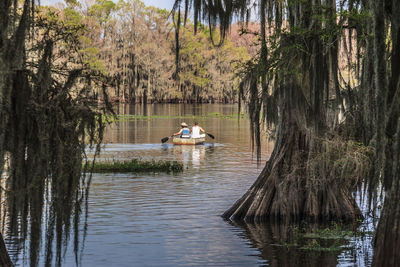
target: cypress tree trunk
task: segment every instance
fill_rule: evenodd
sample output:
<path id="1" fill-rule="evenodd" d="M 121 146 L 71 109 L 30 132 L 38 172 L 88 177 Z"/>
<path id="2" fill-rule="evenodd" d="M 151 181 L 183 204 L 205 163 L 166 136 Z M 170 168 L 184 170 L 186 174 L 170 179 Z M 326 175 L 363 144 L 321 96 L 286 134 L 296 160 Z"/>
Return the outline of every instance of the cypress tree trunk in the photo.
<path id="1" fill-rule="evenodd" d="M 373 266 L 397 266 L 400 262 L 400 219 L 400 120 L 397 125 L 397 140 L 394 149 L 393 148 L 394 153 L 393 157 L 394 159 L 392 172 L 393 178 L 391 189 L 386 194 L 384 205 L 374 241 L 374 249 Z"/>
<path id="2" fill-rule="evenodd" d="M 400 2 L 393 0 L 391 4 L 391 25 L 392 41 L 391 66 L 391 74 L 387 94 L 385 88 L 377 87 L 382 90 L 377 92 L 386 100 L 387 107 L 384 114 L 387 120 L 385 131 L 386 143 L 381 144 L 385 146 L 384 171 L 384 178 L 386 193 L 383 209 L 376 233 L 374 243 L 374 251 L 373 266 L 398 266 L 400 261 L 400 157 L 400 123 L 399 119 L 400 115 L 400 87 L 399 83 L 400 77 L 400 46 L 400 20 L 398 15 L 400 11 Z M 383 68 L 378 64 L 384 64 L 385 46 L 384 40 L 381 40 L 380 45 L 376 47 L 375 54 L 375 69 Z M 375 24 L 382 23 L 383 17 L 384 1 L 376 1 L 377 5 L 374 10 L 374 20 Z M 376 72 L 376 80 L 385 80 L 387 74 L 384 72 Z M 375 35 L 374 38 L 380 38 L 382 35 Z"/>
<path id="3" fill-rule="evenodd" d="M 11 260 L 8 254 L 4 241 L 2 234 L 0 232 L 0 266 L 8 267 L 12 267 L 13 265 Z"/>
<path id="4" fill-rule="evenodd" d="M 386 49 L 385 42 L 386 37 L 385 32 L 384 0 L 371 0 L 371 6 L 373 9 L 373 13 L 374 47 L 374 71 L 375 73 L 374 80 L 376 100 L 376 143 L 375 171 L 374 176 L 379 177 L 384 163 L 385 143 L 385 138 L 384 134 L 386 117 L 386 96 L 387 92 L 386 71 L 386 64 L 385 53 Z M 391 181 L 391 177 L 384 177 L 384 184 L 385 188 L 390 188 Z"/>
<path id="5" fill-rule="evenodd" d="M 386 110 L 386 122 L 385 131 L 387 143 L 386 143 L 384 164 L 384 177 L 385 185 L 389 190 L 392 180 L 396 178 L 392 176 L 393 162 L 394 162 L 393 140 L 396 132 L 397 120 L 400 114 L 400 97 L 398 92 L 400 77 L 400 5 L 399 1 L 393 1 L 391 5 L 391 13 L 390 30 L 392 39 L 391 56 L 390 54 L 391 62 L 391 75 L 389 80 L 387 94 L 386 91 L 381 92 L 383 99 L 387 95 L 385 104 Z M 386 79 L 386 72 L 381 73 L 382 79 Z M 382 51 L 380 56 L 385 56 L 385 50 Z M 385 43 L 383 42 L 381 49 L 385 49 Z M 382 23 L 382 21 L 377 21 L 377 23 Z M 385 61 L 385 57 L 381 60 Z"/>
<path id="6" fill-rule="evenodd" d="M 301 220 L 318 221 L 340 220 L 347 221 L 354 221 L 362 215 L 348 187 L 344 186 L 345 181 L 324 176 L 322 172 L 311 176 L 308 167 L 308 159 L 316 153 L 323 152 L 323 147 L 318 138 L 299 126 L 288 102 L 282 105 L 282 116 L 278 128 L 277 137 L 273 151 L 269 160 L 254 184 L 250 188 L 232 207 L 223 214 L 223 218 L 234 220 L 243 220 L 247 222 L 260 222 L 269 220 L 284 221 L 297 221 Z"/>

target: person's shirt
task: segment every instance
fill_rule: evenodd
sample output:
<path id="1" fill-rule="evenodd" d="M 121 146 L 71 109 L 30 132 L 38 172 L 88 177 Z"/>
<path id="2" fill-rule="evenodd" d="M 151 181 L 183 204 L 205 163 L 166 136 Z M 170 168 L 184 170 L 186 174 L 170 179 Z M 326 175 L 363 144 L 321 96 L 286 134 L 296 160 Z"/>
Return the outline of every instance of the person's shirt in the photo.
<path id="1" fill-rule="evenodd" d="M 186 127 L 182 129 L 181 136 L 183 138 L 190 138 L 190 132 L 189 128 Z"/>
<path id="2" fill-rule="evenodd" d="M 192 138 L 197 138 L 204 137 L 204 134 L 200 134 L 200 130 L 202 128 L 199 126 L 193 126 L 192 129 Z"/>
<path id="3" fill-rule="evenodd" d="M 192 138 L 199 138 L 200 136 L 200 127 L 198 126 L 193 126 L 192 129 Z"/>

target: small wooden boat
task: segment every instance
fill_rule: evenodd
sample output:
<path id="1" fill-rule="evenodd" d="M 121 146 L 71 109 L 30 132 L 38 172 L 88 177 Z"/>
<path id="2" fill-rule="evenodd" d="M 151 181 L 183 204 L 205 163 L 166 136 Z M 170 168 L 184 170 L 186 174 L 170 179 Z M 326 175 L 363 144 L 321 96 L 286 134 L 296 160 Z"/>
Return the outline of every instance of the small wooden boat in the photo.
<path id="1" fill-rule="evenodd" d="M 186 138 L 174 137 L 173 140 L 173 144 L 176 145 L 193 145 L 204 144 L 205 140 L 205 137 L 195 138 Z"/>

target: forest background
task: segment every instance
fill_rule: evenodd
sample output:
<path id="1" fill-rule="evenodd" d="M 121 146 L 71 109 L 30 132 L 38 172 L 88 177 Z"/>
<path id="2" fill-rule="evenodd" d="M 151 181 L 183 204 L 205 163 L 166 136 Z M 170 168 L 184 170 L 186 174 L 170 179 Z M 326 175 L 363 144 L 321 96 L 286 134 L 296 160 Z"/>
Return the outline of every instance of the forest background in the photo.
<path id="1" fill-rule="evenodd" d="M 215 46 L 210 38 L 210 29 L 202 24 L 195 35 L 193 25 L 189 20 L 184 27 L 179 29 L 179 39 L 176 43 L 175 36 L 177 24 L 176 17 L 171 11 L 154 7 L 148 7 L 140 0 L 114 2 L 106 0 L 87 1 L 84 3 L 68 0 L 65 5 L 60 3 L 50 7 L 41 7 L 40 16 L 57 18 L 69 25 L 84 25 L 85 30 L 80 38 L 81 46 L 79 53 L 90 68 L 98 71 L 108 77 L 108 84 L 106 90 L 111 101 L 130 103 L 230 103 L 238 101 L 238 89 L 241 65 L 257 53 L 258 47 L 257 32 L 243 31 L 242 24 L 236 23 L 231 30 L 229 36 L 221 46 Z M 92 85 L 93 91 L 93 99 L 99 101 L 103 100 L 102 88 Z M 218 30 L 213 33 L 215 40 L 219 38 Z M 259 28 L 254 24 L 249 24 L 247 28 Z M 179 57 L 175 54 L 177 45 L 179 46 Z"/>

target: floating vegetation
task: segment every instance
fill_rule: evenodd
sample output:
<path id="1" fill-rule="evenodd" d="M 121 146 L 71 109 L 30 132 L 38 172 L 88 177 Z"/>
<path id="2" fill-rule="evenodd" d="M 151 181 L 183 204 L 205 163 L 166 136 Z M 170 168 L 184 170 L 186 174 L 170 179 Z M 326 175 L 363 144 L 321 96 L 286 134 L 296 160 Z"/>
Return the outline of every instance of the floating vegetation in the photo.
<path id="1" fill-rule="evenodd" d="M 326 240 L 322 243 L 321 240 L 313 239 L 308 242 L 308 243 L 298 249 L 303 250 L 317 252 L 339 252 L 343 250 L 344 249 L 343 244 L 344 243 L 337 240 L 331 240 L 331 243 Z"/>
<path id="2" fill-rule="evenodd" d="M 144 161 L 136 158 L 129 161 L 119 161 L 115 160 L 111 161 L 105 161 L 95 162 L 94 165 L 90 161 L 88 164 L 88 170 L 95 173 L 99 173 L 130 172 L 168 172 L 166 173 L 173 172 L 183 172 L 183 165 L 176 161 Z M 83 168 L 86 166 L 84 164 Z"/>
<path id="3" fill-rule="evenodd" d="M 319 226 L 305 225 L 298 227 L 291 228 L 290 234 L 284 237 L 290 236 L 289 238 L 280 240 L 274 245 L 292 249 L 306 251 L 316 253 L 338 253 L 349 248 L 349 241 L 359 238 L 364 238 L 368 236 L 372 237 L 374 233 L 370 231 L 367 231 L 362 227 L 356 230 L 351 229 L 350 225 L 331 224 L 333 225 L 323 227 Z"/>
<path id="4" fill-rule="evenodd" d="M 353 238 L 357 237 L 369 235 L 373 236 L 373 232 L 360 230 L 353 230 L 348 227 L 343 226 L 336 224 L 331 225 L 331 226 L 324 228 L 319 227 L 315 229 L 305 231 L 301 230 L 297 232 L 298 237 L 297 238 L 302 240 L 299 249 L 302 250 L 318 252 L 338 252 L 346 249 L 348 241 Z"/>
<path id="5" fill-rule="evenodd" d="M 121 114 L 105 116 L 104 115 L 103 120 L 109 122 L 118 122 L 125 121 L 142 120 L 163 119 L 189 119 L 196 120 L 215 117 L 216 118 L 230 119 L 245 118 L 245 114 L 241 113 L 229 114 L 229 115 L 216 112 L 214 113 L 209 113 L 206 115 L 196 115 L 198 116 L 190 115 L 173 116 L 159 115 L 144 116 L 142 115 L 131 115 Z"/>

